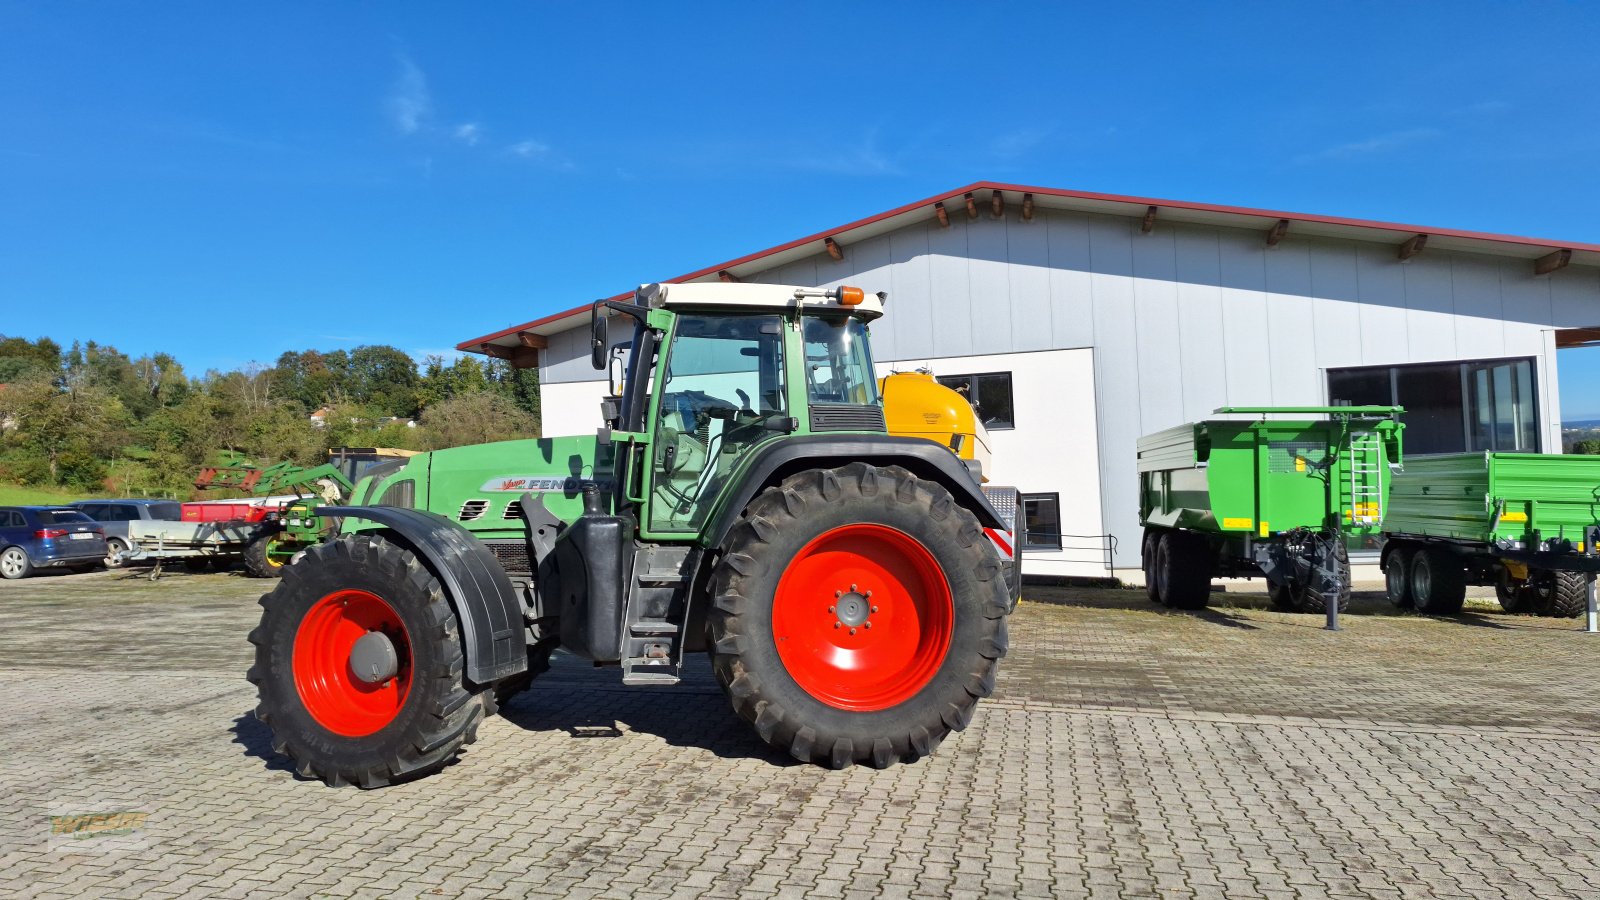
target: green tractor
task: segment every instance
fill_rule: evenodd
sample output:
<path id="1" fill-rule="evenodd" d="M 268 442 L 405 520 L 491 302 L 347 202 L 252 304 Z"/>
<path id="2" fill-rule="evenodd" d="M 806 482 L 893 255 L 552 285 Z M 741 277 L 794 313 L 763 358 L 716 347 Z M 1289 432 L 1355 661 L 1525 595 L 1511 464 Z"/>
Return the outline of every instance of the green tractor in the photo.
<path id="1" fill-rule="evenodd" d="M 303 776 L 371 788 L 427 774 L 449 764 L 484 719 L 546 667 L 553 647 L 620 669 L 624 685 L 665 685 L 677 682 L 687 653 L 705 651 L 732 706 L 765 742 L 809 763 L 884 767 L 929 755 L 993 690 L 1014 598 L 987 529 L 1010 530 L 981 488 L 981 465 L 927 439 L 888 435 L 869 347 L 868 323 L 882 315 L 884 297 L 848 287 L 826 290 L 755 284 L 657 284 L 640 287 L 631 301 L 602 301 L 592 308 L 592 360 L 612 384 L 597 435 L 528 440 L 523 473 L 504 474 L 505 444 L 453 450 L 448 479 L 487 479 L 470 488 L 517 501 L 438 510 L 472 493 L 415 461 L 357 489 L 358 506 L 323 507 L 322 515 L 343 517 L 343 535 L 310 548 L 263 600 L 250 679 L 259 689 L 258 715 Z M 609 333 L 612 321 L 630 325 L 630 339 L 613 348 Z"/>

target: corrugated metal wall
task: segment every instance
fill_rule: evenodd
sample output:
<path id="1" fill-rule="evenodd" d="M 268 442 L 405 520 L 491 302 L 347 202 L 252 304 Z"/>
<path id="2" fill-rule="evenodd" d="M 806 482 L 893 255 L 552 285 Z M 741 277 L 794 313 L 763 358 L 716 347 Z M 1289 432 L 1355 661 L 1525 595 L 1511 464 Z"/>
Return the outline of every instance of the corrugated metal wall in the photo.
<path id="1" fill-rule="evenodd" d="M 1121 541 L 1123 566 L 1137 563 L 1135 440 L 1142 434 L 1207 415 L 1219 405 L 1324 404 L 1327 368 L 1518 356 L 1536 357 L 1546 449 L 1559 446 L 1552 327 L 1600 326 L 1600 270 L 1576 266 L 1536 279 L 1529 261 L 1429 249 L 1406 264 L 1398 262 L 1394 246 L 1289 236 L 1271 250 L 1259 231 L 1160 223 L 1146 236 L 1135 218 L 1039 211 L 1032 222 L 953 215 L 949 229 L 930 221 L 844 247 L 843 262 L 821 255 L 767 271 L 754 281 L 820 286 L 849 283 L 891 294 L 887 316 L 874 327 L 875 353 L 881 362 L 1082 347 L 1094 347 L 1104 520 Z M 552 339 L 542 375 L 550 382 L 592 379 L 582 328 Z M 1051 435 L 1042 429 L 1034 438 L 1046 446 Z M 1023 485 L 1024 490 L 1053 490 L 1049 485 Z"/>

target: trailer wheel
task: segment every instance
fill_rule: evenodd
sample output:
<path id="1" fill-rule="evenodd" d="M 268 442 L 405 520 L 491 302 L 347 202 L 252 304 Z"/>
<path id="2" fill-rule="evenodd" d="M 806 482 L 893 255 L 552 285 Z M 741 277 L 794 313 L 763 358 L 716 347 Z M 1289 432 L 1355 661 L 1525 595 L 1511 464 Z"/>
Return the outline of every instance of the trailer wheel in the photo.
<path id="1" fill-rule="evenodd" d="M 281 578 L 287 565 L 273 558 L 271 554 L 280 538 L 280 532 L 268 532 L 255 537 L 245 548 L 242 555 L 247 575 L 258 578 Z"/>
<path id="2" fill-rule="evenodd" d="M 258 687 L 257 718 L 273 729 L 273 749 L 293 759 L 298 775 L 318 778 L 335 787 L 353 783 L 369 789 L 436 771 L 452 761 L 463 744 L 472 742 L 489 706 L 483 692 L 467 688 L 457 619 L 439 583 L 412 553 L 380 537 L 361 535 L 314 547 L 262 601 L 261 624 L 249 634 L 256 658 L 247 678 Z"/>
<path id="3" fill-rule="evenodd" d="M 1525 580 L 1515 579 L 1504 566 L 1500 566 L 1495 586 L 1497 600 L 1503 611 L 1513 615 L 1532 612 L 1534 595 L 1530 584 Z"/>
<path id="4" fill-rule="evenodd" d="M 1447 551 L 1435 548 L 1424 548 L 1416 553 L 1411 561 L 1409 584 L 1413 605 L 1418 612 L 1428 615 L 1454 615 L 1460 612 L 1465 598 L 1466 581 L 1464 568 L 1460 561 Z"/>
<path id="5" fill-rule="evenodd" d="M 950 731 L 968 726 L 978 700 L 993 692 L 999 660 L 1007 650 L 1006 613 L 1009 603 L 996 552 L 973 515 L 956 504 L 948 491 L 901 468 L 854 463 L 840 468 L 800 472 L 759 494 L 734 526 L 712 579 L 707 624 L 714 670 L 735 711 L 768 743 L 800 760 L 840 768 L 859 763 L 881 768 L 929 755 Z"/>
<path id="6" fill-rule="evenodd" d="M 1313 580 L 1308 584 L 1297 588 L 1289 594 L 1297 612 L 1317 614 L 1326 611 L 1325 587 L 1317 571 L 1313 569 Z M 1337 605 L 1339 611 L 1344 613 L 1348 609 L 1352 593 L 1352 581 L 1347 549 L 1341 538 L 1336 536 L 1329 541 L 1333 548 L 1333 560 L 1339 582 Z"/>
<path id="7" fill-rule="evenodd" d="M 1544 570 L 1531 573 L 1530 582 L 1532 586 L 1533 600 L 1530 611 L 1537 615 L 1564 618 L 1573 618 L 1587 611 L 1587 587 L 1586 578 L 1582 573 Z"/>
<path id="8" fill-rule="evenodd" d="M 1405 548 L 1397 548 L 1389 553 L 1384 569 L 1386 592 L 1388 598 L 1395 607 L 1404 609 L 1411 608 L 1413 604 L 1410 581 L 1410 566 L 1413 552 Z"/>
<path id="9" fill-rule="evenodd" d="M 1212 569 L 1209 545 L 1204 537 L 1188 532 L 1171 530 L 1160 537 L 1157 549 L 1157 581 L 1161 588 L 1161 599 L 1164 604 L 1181 610 L 1197 610 L 1205 608 L 1209 601 Z"/>
<path id="10" fill-rule="evenodd" d="M 1161 593 L 1158 588 L 1155 563 L 1160 535 L 1159 531 L 1145 529 L 1142 540 L 1141 560 L 1144 576 L 1146 593 L 1149 600 L 1158 604 L 1162 604 Z"/>

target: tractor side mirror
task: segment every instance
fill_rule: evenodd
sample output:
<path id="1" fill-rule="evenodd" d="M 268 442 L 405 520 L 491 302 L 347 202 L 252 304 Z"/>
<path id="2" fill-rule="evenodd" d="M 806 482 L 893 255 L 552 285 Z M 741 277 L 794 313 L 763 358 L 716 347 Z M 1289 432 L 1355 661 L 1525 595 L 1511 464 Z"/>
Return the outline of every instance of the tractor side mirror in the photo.
<path id="1" fill-rule="evenodd" d="M 596 370 L 603 370 L 607 368 L 607 350 L 609 346 L 608 331 L 608 319 L 600 314 L 601 303 L 597 302 L 591 309 L 591 359 L 592 367 Z"/>
<path id="2" fill-rule="evenodd" d="M 625 371 L 624 358 L 623 360 L 624 346 L 620 346 L 613 348 L 606 366 L 608 383 L 608 396 L 615 397 L 620 397 L 624 379 Z"/>

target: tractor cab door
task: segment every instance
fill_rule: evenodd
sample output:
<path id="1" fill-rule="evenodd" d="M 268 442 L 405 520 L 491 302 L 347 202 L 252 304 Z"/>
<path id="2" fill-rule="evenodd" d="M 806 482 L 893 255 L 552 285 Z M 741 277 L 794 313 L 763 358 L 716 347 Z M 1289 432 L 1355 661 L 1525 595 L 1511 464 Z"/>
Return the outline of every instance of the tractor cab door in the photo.
<path id="1" fill-rule="evenodd" d="M 648 528 L 657 533 L 697 533 L 731 471 L 750 449 L 785 432 L 773 426 L 789 415 L 783 356 L 783 319 L 777 315 L 686 313 L 678 315 L 670 343 L 655 417 Z"/>

